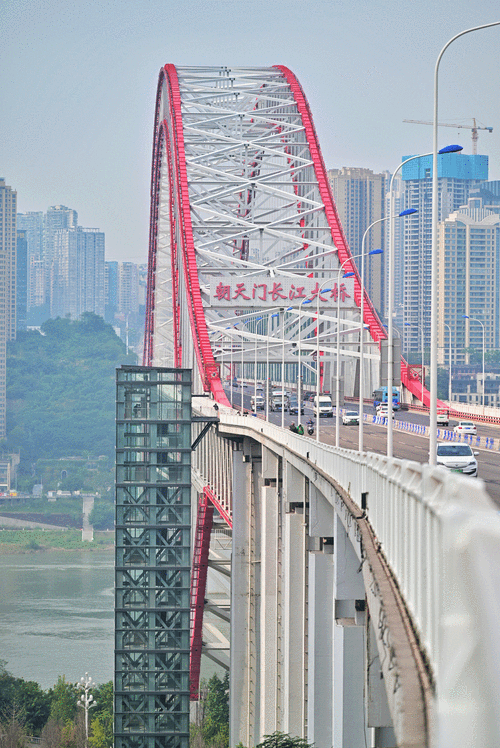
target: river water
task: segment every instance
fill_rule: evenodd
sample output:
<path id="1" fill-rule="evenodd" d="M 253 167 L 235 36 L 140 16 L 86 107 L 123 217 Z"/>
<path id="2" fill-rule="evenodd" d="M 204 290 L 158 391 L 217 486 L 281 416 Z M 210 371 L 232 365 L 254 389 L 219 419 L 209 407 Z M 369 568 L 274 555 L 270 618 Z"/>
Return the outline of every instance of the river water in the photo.
<path id="1" fill-rule="evenodd" d="M 0 660 L 6 661 L 6 669 L 16 677 L 36 681 L 44 690 L 57 683 L 58 676 L 65 676 L 67 681 L 75 682 L 88 672 L 95 683 L 103 683 L 113 679 L 114 621 L 114 551 L 39 552 L 31 554 L 0 555 Z"/>

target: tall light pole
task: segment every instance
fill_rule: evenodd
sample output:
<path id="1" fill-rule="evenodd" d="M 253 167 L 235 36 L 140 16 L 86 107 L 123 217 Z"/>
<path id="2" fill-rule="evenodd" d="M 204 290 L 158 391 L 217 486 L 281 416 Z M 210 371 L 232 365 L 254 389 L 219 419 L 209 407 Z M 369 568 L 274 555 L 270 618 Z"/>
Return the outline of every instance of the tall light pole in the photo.
<path id="1" fill-rule="evenodd" d="M 281 425 L 284 429 L 284 421 L 285 399 L 285 316 L 286 312 L 294 308 L 290 306 L 285 310 L 283 307 L 282 312 L 282 394 L 281 421 Z"/>
<path id="2" fill-rule="evenodd" d="M 85 710 L 85 748 L 88 748 L 88 713 L 90 708 L 96 706 L 96 702 L 94 702 L 93 696 L 90 692 L 90 690 L 93 686 L 92 678 L 86 672 L 84 677 L 82 677 L 76 688 L 84 690 L 77 703 L 77 704 Z"/>
<path id="3" fill-rule="evenodd" d="M 332 281 L 330 278 L 326 278 L 319 287 L 317 296 L 316 325 L 316 405 L 316 415 L 317 419 L 316 434 L 316 441 L 319 442 L 320 422 L 319 396 L 320 392 L 320 356 L 319 333 L 319 306 L 321 293 L 326 293 L 331 292 L 331 289 L 323 289 L 324 285 Z M 337 321 L 337 331 L 338 329 L 338 319 Z"/>
<path id="4" fill-rule="evenodd" d="M 393 358 L 393 345 L 394 341 L 393 334 L 394 288 L 394 261 L 395 229 L 394 193 L 393 189 L 394 179 L 403 166 L 414 160 L 432 155 L 432 152 L 406 158 L 395 170 L 391 178 L 389 190 L 389 241 L 388 264 L 388 301 L 387 306 L 388 326 L 388 353 L 387 370 L 388 407 L 387 450 L 387 457 L 393 457 L 393 425 L 392 421 L 393 411 L 393 399 L 392 401 L 394 363 Z M 450 145 L 440 150 L 439 154 L 455 152 L 462 150 L 462 146 L 454 145 Z"/>
<path id="5" fill-rule="evenodd" d="M 452 333 L 451 326 L 444 322 L 444 326 L 448 328 L 449 334 L 449 376 L 448 397 L 448 401 L 451 405 L 452 391 Z"/>
<path id="6" fill-rule="evenodd" d="M 485 327 L 482 321 L 476 318 L 473 318 L 467 315 L 462 315 L 463 318 L 468 320 L 477 322 L 481 325 L 482 329 L 482 394 L 481 401 L 483 413 L 484 415 L 485 399 Z"/>
<path id="7" fill-rule="evenodd" d="M 279 313 L 277 312 L 271 315 L 268 315 L 267 335 L 266 354 L 266 420 L 269 421 L 269 401 L 270 397 L 269 386 L 269 350 L 270 328 L 270 321 L 274 318 L 279 317 Z"/>
<path id="8" fill-rule="evenodd" d="M 337 278 L 337 334 L 336 357 L 336 365 L 337 369 L 336 384 L 336 446 L 339 446 L 340 438 L 340 281 L 344 266 L 349 262 L 363 256 L 363 252 L 347 258 L 342 262 L 339 268 Z M 375 249 L 367 253 L 368 256 L 381 254 L 383 250 L 379 249 Z M 364 306 L 362 303 L 361 316 L 361 339 L 363 335 L 363 322 Z M 355 276 L 355 272 L 345 273 L 344 278 Z M 362 276 L 362 294 L 361 299 L 363 302 L 364 290 L 364 280 Z M 360 427 L 361 425 L 361 416 L 360 418 Z"/>
<path id="9" fill-rule="evenodd" d="M 359 425 L 358 448 L 361 453 L 364 447 L 363 441 L 364 435 L 364 402 L 363 398 L 364 384 L 364 306 L 365 284 L 364 279 L 365 243 L 367 235 L 372 228 L 379 223 L 389 220 L 389 215 L 371 223 L 364 232 L 362 239 L 361 268 L 361 297 L 360 310 L 361 322 L 360 345 L 360 365 L 359 388 Z M 399 217 L 410 215 L 416 213 L 417 209 L 407 209 L 399 213 Z M 373 251 L 374 254 L 383 250 Z"/>
<path id="10" fill-rule="evenodd" d="M 437 464 L 437 329 L 438 325 L 437 314 L 437 301 L 438 281 L 437 277 L 438 265 L 437 249 L 438 239 L 438 152 L 437 148 L 438 128 L 438 82 L 439 66 L 443 55 L 447 48 L 457 39 L 466 34 L 489 27 L 500 25 L 500 21 L 469 28 L 451 38 L 440 51 L 436 61 L 434 75 L 434 103 L 433 126 L 433 164 L 432 187 L 432 239 L 431 262 L 431 320 L 430 343 L 430 416 L 429 461 L 431 465 Z"/>
<path id="11" fill-rule="evenodd" d="M 302 395 L 302 379 L 301 375 L 302 371 L 301 352 L 301 319 L 302 307 L 304 304 L 308 304 L 312 303 L 312 299 L 306 299 L 308 298 L 302 300 L 299 306 L 298 327 L 298 396 L 298 425 L 302 424 L 301 423 L 301 417 Z"/>
<path id="12" fill-rule="evenodd" d="M 257 407 L 256 409 L 257 386 L 257 337 L 258 323 L 265 319 L 263 317 L 259 317 L 255 319 L 255 331 L 256 335 L 255 339 L 254 356 L 254 407 L 256 413 Z"/>

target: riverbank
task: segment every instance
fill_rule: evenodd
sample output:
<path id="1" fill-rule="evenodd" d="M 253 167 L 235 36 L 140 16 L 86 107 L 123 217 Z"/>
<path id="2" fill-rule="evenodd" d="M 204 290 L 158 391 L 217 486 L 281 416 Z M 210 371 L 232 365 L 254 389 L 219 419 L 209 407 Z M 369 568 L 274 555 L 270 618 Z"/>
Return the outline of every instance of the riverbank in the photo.
<path id="1" fill-rule="evenodd" d="M 90 542 L 82 542 L 82 532 L 78 529 L 57 530 L 37 529 L 0 529 L 0 553 L 9 555 L 15 553 L 26 554 L 51 551 L 80 551 L 84 550 L 95 551 L 114 550 L 114 531 L 94 532 L 94 540 Z"/>

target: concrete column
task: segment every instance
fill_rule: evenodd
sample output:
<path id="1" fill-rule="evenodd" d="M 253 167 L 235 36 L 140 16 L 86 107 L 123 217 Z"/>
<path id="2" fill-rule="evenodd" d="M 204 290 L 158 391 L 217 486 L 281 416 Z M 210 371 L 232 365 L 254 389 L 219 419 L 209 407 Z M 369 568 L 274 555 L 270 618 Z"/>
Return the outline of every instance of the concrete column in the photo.
<path id="1" fill-rule="evenodd" d="M 246 746 L 256 745 L 255 723 L 259 720 L 256 712 L 257 694 L 257 656 L 255 639 L 257 635 L 255 623 L 255 591 L 254 574 L 255 568 L 253 528 L 253 518 L 255 511 L 252 500 L 252 484 L 251 463 L 243 463 L 243 451 L 234 451 L 233 456 L 233 520 L 231 577 L 230 668 L 230 746 L 236 746 L 240 741 Z"/>
<path id="2" fill-rule="evenodd" d="M 365 639 L 364 630 L 365 618 L 364 607 L 365 595 L 363 579 L 360 568 L 360 562 L 345 531 L 343 524 L 336 513 L 334 525 L 334 575 L 335 621 L 333 634 L 334 656 L 334 686 L 333 743 L 336 748 L 366 748 L 370 743 L 370 737 L 366 725 L 364 696 L 365 682 Z"/>
<path id="3" fill-rule="evenodd" d="M 309 559 L 309 601 L 308 632 L 308 694 L 307 741 L 314 744 L 317 748 L 331 748 L 333 741 L 333 614 L 333 554 L 311 553 Z"/>
<path id="4" fill-rule="evenodd" d="M 265 735 L 274 733 L 278 729 L 277 720 L 277 663 L 278 629 L 280 622 L 278 618 L 278 578 L 279 574 L 278 563 L 278 502 L 277 489 L 274 485 L 261 488 L 261 555 L 260 559 L 261 571 L 260 600 L 260 733 L 259 740 Z"/>
<path id="5" fill-rule="evenodd" d="M 381 668 L 375 632 L 373 628 L 373 621 L 369 619 L 367 627 L 367 658 L 366 681 L 366 709 L 368 726 L 374 728 L 375 736 L 374 748 L 396 748 L 397 744 L 392 726 L 392 720 L 389 709 L 385 684 Z"/>
<path id="6" fill-rule="evenodd" d="M 307 702 L 306 688 L 307 674 L 307 631 L 306 536 L 305 477 L 290 464 L 286 462 L 284 471 L 282 548 L 283 548 L 282 632 L 282 682 L 280 686 L 281 719 L 279 730 L 294 736 L 306 737 L 306 714 L 305 709 Z"/>
<path id="7" fill-rule="evenodd" d="M 308 579 L 309 595 L 308 618 L 308 695 L 307 742 L 315 744 L 316 748 L 330 748 L 333 744 L 333 634 L 334 612 L 333 577 L 333 545 L 323 546 L 324 538 L 332 539 L 334 532 L 334 509 L 314 485 L 310 485 L 309 508 L 309 570 Z"/>

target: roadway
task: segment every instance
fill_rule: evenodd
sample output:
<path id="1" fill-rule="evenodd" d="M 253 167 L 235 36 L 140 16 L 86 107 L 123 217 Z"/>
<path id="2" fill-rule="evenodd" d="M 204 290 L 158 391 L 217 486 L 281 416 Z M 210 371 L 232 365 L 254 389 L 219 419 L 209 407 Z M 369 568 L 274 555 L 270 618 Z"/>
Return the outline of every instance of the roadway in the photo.
<path id="1" fill-rule="evenodd" d="M 394 429 L 393 436 L 393 449 L 395 458 L 409 459 L 424 463 L 428 462 L 429 439 L 425 436 Z M 478 460 L 479 477 L 483 479 L 488 493 L 494 502 L 500 507 L 500 452 L 473 447 L 473 451 L 479 451 Z M 384 454 L 386 450 L 386 426 L 365 422 L 364 427 L 364 450 Z M 345 426 L 340 422 L 340 447 L 358 450 L 358 426 Z M 320 438 L 322 442 L 335 445 L 335 412 L 333 418 L 320 418 Z M 412 411 L 396 411 L 394 420 L 402 420 L 429 426 L 429 415 Z M 478 435 L 500 439 L 500 426 L 477 424 Z M 254 388 L 250 385 L 244 388 L 243 407 L 250 412 L 250 400 Z M 233 405 L 239 409 L 241 405 L 241 387 L 233 388 Z M 304 405 L 304 415 L 300 417 L 302 423 L 312 417 L 312 407 L 307 401 Z M 281 426 L 281 412 L 269 412 L 270 421 Z M 285 412 L 284 422 L 286 428 L 293 422 L 298 423 L 297 415 L 290 416 Z M 365 405 L 365 414 L 374 415 L 374 409 L 370 406 Z M 346 409 L 358 410 L 356 403 L 346 403 Z M 450 420 L 449 428 L 452 430 L 457 421 Z M 230 389 L 226 392 L 230 399 L 231 394 Z"/>

